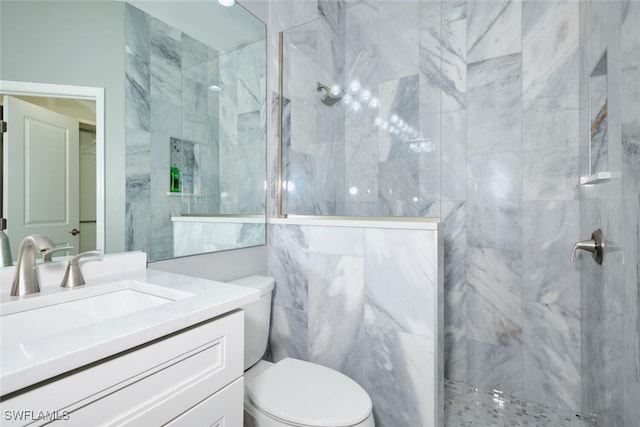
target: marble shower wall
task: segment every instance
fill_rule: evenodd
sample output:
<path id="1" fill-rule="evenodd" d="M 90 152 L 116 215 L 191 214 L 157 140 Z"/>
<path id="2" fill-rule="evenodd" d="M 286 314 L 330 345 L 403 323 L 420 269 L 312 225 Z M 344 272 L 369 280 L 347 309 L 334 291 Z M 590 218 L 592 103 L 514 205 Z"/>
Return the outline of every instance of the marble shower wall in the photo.
<path id="1" fill-rule="evenodd" d="M 525 399 L 579 411 L 582 402 L 580 321 L 582 306 L 578 265 L 570 263 L 568 252 L 581 235 L 580 225 L 578 133 L 579 98 L 578 71 L 578 1 L 504 1 L 473 1 L 368 2 L 350 5 L 339 2 L 318 2 L 318 11 L 342 9 L 348 29 L 344 35 L 345 58 L 344 75 L 348 76 L 352 57 L 354 69 L 370 69 L 372 82 L 377 78 L 384 114 L 398 104 L 412 106 L 406 116 L 420 120 L 420 130 L 433 130 L 434 152 L 416 155 L 396 149 L 398 141 L 355 121 L 350 111 L 344 113 L 345 150 L 336 152 L 337 163 L 323 162 L 323 167 L 344 178 L 346 190 L 349 178 L 371 187 L 374 199 L 353 205 L 346 196 L 343 210 L 337 211 L 342 192 L 333 193 L 331 203 L 308 194 L 299 196 L 301 211 L 292 213 L 422 216 L 439 214 L 444 223 L 445 349 L 446 376 L 485 388 L 496 388 Z M 285 117 L 291 120 L 282 137 L 293 146 L 302 140 L 294 138 L 297 126 L 306 129 L 304 147 L 319 147 L 314 111 L 301 116 L 313 126 L 296 125 L 296 110 L 285 104 Z M 287 230 L 272 229 L 271 249 L 283 249 L 290 243 L 275 236 Z M 281 2 L 273 2 L 271 20 L 278 20 Z M 306 7 L 304 16 L 309 22 L 318 15 Z M 437 166 L 427 160 L 430 153 L 441 159 Z M 292 340 L 306 347 L 305 334 Z M 394 36 L 382 37 L 383 30 L 396 29 Z M 389 190 L 401 196 L 395 200 L 388 197 Z M 333 139 L 342 140 L 339 125 Z M 309 3 L 300 1 L 296 14 Z M 272 113 L 275 136 L 279 125 Z M 272 153 L 272 173 L 275 177 L 275 157 Z M 316 101 L 315 111 L 325 107 Z M 305 22 L 298 19 L 289 28 Z M 314 165 L 306 159 L 300 165 Z M 320 36 L 306 34 L 316 41 Z M 272 183 L 272 201 L 276 191 Z M 418 193 L 418 205 L 412 198 Z M 371 65 L 357 68 L 358 63 Z"/>
<path id="2" fill-rule="evenodd" d="M 173 248 L 173 230 L 171 217 L 180 215 L 182 208 L 182 198 L 180 194 L 172 195 L 169 188 L 170 176 L 171 138 L 185 139 L 206 151 L 215 152 L 215 149 L 203 149 L 215 144 L 211 132 L 205 132 L 208 127 L 197 108 L 202 91 L 196 89 L 197 84 L 204 85 L 206 81 L 197 82 L 192 68 L 203 50 L 207 58 L 208 48 L 187 35 L 132 6 L 127 3 L 125 16 L 126 86 L 126 171 L 127 176 L 126 217 L 126 250 L 142 250 L 148 252 L 149 259 L 160 259 L 172 256 Z M 199 162 L 204 165 L 213 163 L 206 154 Z M 183 93 L 183 72 L 185 68 L 189 69 L 185 76 L 185 85 Z"/>
<path id="3" fill-rule="evenodd" d="M 292 214 L 390 216 L 438 216 L 440 195 L 440 112 L 441 86 L 446 79 L 441 70 L 441 6 L 439 1 L 409 1 L 405 2 L 369 1 L 343 8 L 343 4 L 337 3 L 337 7 L 329 7 L 327 1 L 319 10 L 326 14 L 329 9 L 334 13 L 284 32 L 284 95 L 287 103 L 284 112 L 283 149 L 284 167 L 283 178 L 288 185 L 283 198 L 283 212 Z M 315 90 L 318 82 L 330 87 L 338 85 L 348 92 L 341 101 L 352 98 L 351 102 L 326 106 L 320 100 L 323 94 Z M 357 92 L 350 89 L 353 81 L 362 88 Z"/>
<path id="4" fill-rule="evenodd" d="M 442 45 L 443 69 L 455 85 L 443 85 L 441 194 L 445 244 L 445 376 L 484 388 L 496 388 L 527 400 L 578 411 L 581 407 L 580 358 L 580 280 L 578 268 L 569 261 L 568 251 L 579 238 L 580 213 L 578 187 L 578 2 L 510 1 L 443 2 Z"/>
<path id="5" fill-rule="evenodd" d="M 640 17 L 640 6 L 637 2 L 621 1 L 608 2 L 590 1 L 581 3 L 580 10 L 581 47 L 580 64 L 581 105 L 580 112 L 580 151 L 583 165 L 582 175 L 589 175 L 589 75 L 606 49 L 608 60 L 607 80 L 608 88 L 608 132 L 606 170 L 621 173 L 621 178 L 598 184 L 582 187 L 581 213 L 583 220 L 581 234 L 586 237 L 596 228 L 601 228 L 610 248 L 601 267 L 587 260 L 582 262 L 583 340 L 582 352 L 583 406 L 585 412 L 594 414 L 599 425 L 617 427 L 635 426 L 640 418 L 640 406 L 637 399 L 640 394 L 639 350 L 640 322 L 638 314 L 639 292 L 640 198 L 640 100 L 640 29 L 637 24 Z M 621 247 L 625 254 L 613 251 L 617 246 Z"/>
<path id="6" fill-rule="evenodd" d="M 271 356 L 275 359 L 292 356 L 316 361 L 344 372 L 365 387 L 372 396 L 377 425 L 384 426 L 442 425 L 432 417 L 440 415 L 434 408 L 442 408 L 443 393 L 439 388 L 434 396 L 434 379 L 444 373 L 434 371 L 435 343 L 444 335 L 433 330 L 434 324 L 425 321 L 428 308 L 441 297 L 429 300 L 424 298 L 433 282 L 433 270 L 443 265 L 427 247 L 442 235 L 440 231 L 379 230 L 372 228 L 341 228 L 318 226 L 270 224 L 268 229 L 269 271 L 276 279 L 271 336 Z M 321 1 L 317 2 L 270 1 L 270 18 L 268 27 L 269 93 L 271 98 L 269 158 L 269 216 L 276 216 L 276 195 L 278 147 L 278 32 L 312 21 L 321 16 L 331 15 L 357 1 Z M 338 132 L 342 124 L 316 128 L 314 120 L 306 122 L 306 138 Z M 345 173 L 344 164 L 334 165 L 328 162 L 332 169 L 340 180 Z M 312 79 L 307 89 L 320 109 L 315 88 L 316 80 Z M 322 148 L 320 142 L 300 140 L 296 143 Z M 341 145 L 332 146 L 332 140 L 323 140 L 326 152 Z M 329 18 L 324 25 L 334 29 L 338 21 Z M 364 146 L 359 153 L 364 156 L 372 156 Z M 325 200 L 317 200 L 318 205 L 329 206 Z M 329 38 L 321 42 L 329 44 L 333 33 L 329 31 Z M 382 280 L 388 275 L 393 275 L 394 281 Z M 308 75 L 300 73 L 295 76 L 304 80 Z M 414 292 L 423 297 L 422 302 L 414 297 Z M 437 349 L 443 349 L 442 342 L 437 342 Z M 337 206 L 337 196 L 330 200 Z M 441 269 L 436 277 L 442 278 Z"/>
<path id="7" fill-rule="evenodd" d="M 315 362 L 335 369 L 352 378 L 365 388 L 372 398 L 377 426 L 413 426 L 438 427 L 442 425 L 443 394 L 442 345 L 442 242 L 441 225 L 433 224 L 427 229 L 404 228 L 398 229 L 362 222 L 354 227 L 270 224 L 268 239 L 270 245 L 269 270 L 276 282 L 273 304 L 270 349 L 272 359 L 276 361 L 286 357 L 294 357 Z"/>
<path id="8" fill-rule="evenodd" d="M 209 64 L 209 69 L 219 69 L 219 84 L 222 88 L 217 106 L 215 99 L 209 98 L 209 116 L 220 116 L 219 147 L 219 156 L 216 163 L 219 169 L 219 209 L 214 212 L 225 214 L 264 214 L 265 210 L 266 105 L 266 66 L 266 40 L 261 40 L 230 52 L 226 52 L 214 59 L 218 64 Z"/>
<path id="9" fill-rule="evenodd" d="M 266 112 L 264 97 L 266 78 L 264 67 L 265 55 L 265 40 L 242 46 L 233 51 L 221 53 L 184 33 L 127 4 L 125 29 L 126 73 L 126 171 L 127 175 L 126 232 L 126 250 L 145 250 L 151 260 L 173 257 L 173 225 L 170 217 L 185 214 L 254 214 L 264 212 L 264 167 L 266 130 L 263 123 Z M 170 193 L 170 166 L 179 166 L 181 174 L 181 193 Z M 221 91 L 208 90 L 210 84 L 222 87 Z"/>

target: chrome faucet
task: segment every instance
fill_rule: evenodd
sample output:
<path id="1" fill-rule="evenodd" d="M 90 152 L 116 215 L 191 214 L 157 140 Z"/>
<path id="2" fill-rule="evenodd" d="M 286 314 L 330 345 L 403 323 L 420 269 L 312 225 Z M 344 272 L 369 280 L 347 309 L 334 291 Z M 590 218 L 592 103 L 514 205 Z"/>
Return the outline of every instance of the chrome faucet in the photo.
<path id="1" fill-rule="evenodd" d="M 36 268 L 36 252 L 45 252 L 53 248 L 55 245 L 50 239 L 43 235 L 30 235 L 23 239 L 20 246 L 16 268 L 10 296 L 22 296 L 28 294 L 40 292 Z"/>
<path id="2" fill-rule="evenodd" d="M 45 263 L 54 261 L 53 260 L 53 254 L 58 252 L 67 251 L 68 251 L 74 248 L 73 246 L 61 246 L 59 247 L 55 247 L 50 250 L 46 251 L 43 255 L 43 262 Z"/>

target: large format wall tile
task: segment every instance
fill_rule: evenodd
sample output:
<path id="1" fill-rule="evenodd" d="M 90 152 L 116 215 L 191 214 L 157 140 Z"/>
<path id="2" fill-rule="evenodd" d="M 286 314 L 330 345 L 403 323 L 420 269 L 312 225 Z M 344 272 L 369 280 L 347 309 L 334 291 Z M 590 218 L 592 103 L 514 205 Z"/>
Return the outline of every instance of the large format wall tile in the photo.
<path id="1" fill-rule="evenodd" d="M 440 188 L 442 200 L 466 200 L 466 110 L 461 110 L 456 112 L 442 113 L 442 119 L 440 160 L 441 162 L 441 179 Z"/>
<path id="2" fill-rule="evenodd" d="M 445 378 L 454 379 L 460 381 L 466 381 L 468 376 L 467 357 L 467 311 L 466 292 L 456 291 L 445 291 L 444 312 L 444 347 L 445 359 L 444 374 Z"/>
<path id="3" fill-rule="evenodd" d="M 474 215 L 467 215 L 467 225 L 468 245 L 476 247 L 511 249 L 520 249 L 522 244 L 522 204 L 521 161 L 519 153 L 470 155 L 467 159 L 467 209 Z"/>
<path id="4" fill-rule="evenodd" d="M 285 307 L 274 303 L 272 307 L 271 327 L 269 335 L 269 349 L 271 358 L 276 361 L 288 357 L 296 358 L 304 360 L 308 360 L 309 355 L 308 348 L 308 314 L 304 311 Z"/>
<path id="5" fill-rule="evenodd" d="M 509 390 L 512 395 L 519 396 L 523 396 L 522 359 L 522 354 L 521 343 L 517 342 L 510 346 L 494 345 L 476 341 L 471 338 L 468 342 L 467 355 L 468 353 L 468 381 L 472 384 L 486 389 Z"/>
<path id="6" fill-rule="evenodd" d="M 365 234 L 366 255 L 365 260 L 365 295 L 366 311 L 365 322 L 372 327 L 394 330 L 431 337 L 435 337 L 434 323 L 435 309 L 434 292 L 437 287 L 437 278 L 433 266 L 437 266 L 437 254 L 433 252 L 435 234 L 408 230 L 396 230 L 366 229 Z"/>
<path id="7" fill-rule="evenodd" d="M 640 287 L 635 285 L 640 282 L 640 222 L 636 219 L 640 217 L 640 121 L 638 117 L 640 94 L 640 38 L 638 26 L 634 24 L 640 17 L 640 4 L 628 1 L 621 29 L 621 54 L 626 60 L 621 69 L 622 159 L 624 217 L 626 222 L 623 246 L 625 250 L 626 259 L 636 259 L 636 265 L 628 261 L 624 267 L 624 282 L 626 286 L 626 292 L 624 312 L 625 339 L 625 364 L 624 415 L 625 425 L 633 425 L 640 417 L 640 407 L 637 403 L 637 397 L 640 393 Z"/>
<path id="8" fill-rule="evenodd" d="M 181 105 L 181 33 L 176 29 L 156 19 L 152 19 L 150 23 L 151 35 L 151 96 L 176 105 Z"/>
<path id="9" fill-rule="evenodd" d="M 469 248 L 467 252 L 467 272 L 468 282 L 467 297 L 468 335 L 470 339 L 495 345 L 507 347 L 519 345 L 522 333 L 522 258 L 520 250 L 507 250 L 483 248 Z"/>
<path id="10" fill-rule="evenodd" d="M 467 96 L 467 153 L 483 153 L 513 151 L 519 150 L 521 146 L 522 99 L 521 86 L 522 60 L 521 53 L 509 55 L 473 63 L 468 65 Z"/>
<path id="11" fill-rule="evenodd" d="M 126 70 L 126 86 L 125 123 L 128 128 L 137 128 L 149 131 L 150 76 L 150 59 L 151 41 L 148 15 L 134 7 L 127 5 L 125 16 L 125 36 L 126 44 L 125 48 L 126 58 L 125 62 Z"/>
<path id="12" fill-rule="evenodd" d="M 442 61 L 442 111 L 447 112 L 463 110 L 466 106 L 467 80 L 466 64 L 467 60 L 467 33 L 466 2 L 447 2 L 442 4 L 442 34 L 441 39 Z"/>
<path id="13" fill-rule="evenodd" d="M 308 265 L 308 227 L 298 226 L 289 227 L 277 225 L 273 225 L 268 228 L 268 239 L 274 252 L 269 259 L 269 271 L 279 285 L 274 292 L 274 304 L 293 309 L 306 310 L 308 305 L 308 277 L 307 273 Z"/>
<path id="14" fill-rule="evenodd" d="M 466 256 L 467 252 L 467 232 L 466 228 L 467 216 L 467 208 L 465 202 L 442 202 L 442 221 L 444 224 L 444 286 L 446 291 L 466 292 L 467 288 Z"/>
<path id="15" fill-rule="evenodd" d="M 364 340 L 363 320 L 364 316 L 364 261 L 362 257 L 316 254 L 311 253 L 309 261 L 310 266 L 309 277 L 309 360 L 332 368 L 344 373 L 362 384 L 364 371 L 363 362 Z"/>
<path id="16" fill-rule="evenodd" d="M 345 158 L 346 162 L 345 171 L 345 194 L 337 194 L 336 197 L 343 197 L 350 201 L 355 203 L 362 202 L 373 202 L 377 201 L 379 197 L 378 180 L 379 173 L 378 160 L 378 146 L 377 133 L 376 129 L 369 124 L 357 126 L 348 126 L 346 129 L 346 137 L 351 143 L 345 147 Z"/>
<path id="17" fill-rule="evenodd" d="M 558 304 L 566 307 L 581 308 L 580 293 L 580 276 L 579 265 L 570 261 L 570 252 L 573 244 L 581 239 L 580 232 L 580 210 L 578 201 L 554 202 L 524 202 L 523 235 L 523 298 L 527 301 L 548 304 Z"/>
<path id="18" fill-rule="evenodd" d="M 579 89 L 578 68 L 579 64 L 578 53 L 578 16 L 579 2 L 567 0 L 549 2 L 535 1 L 522 1 L 523 27 L 522 32 L 523 74 L 523 95 L 525 99 L 533 99 L 547 97 L 556 97 L 562 95 L 577 95 Z"/>
<path id="19" fill-rule="evenodd" d="M 419 42 L 420 2 L 379 2 L 379 15 L 383 18 L 378 20 L 379 32 L 385 37 L 379 37 L 378 42 L 381 57 L 386 59 L 380 64 L 379 77 L 381 82 L 392 80 L 414 74 L 419 68 Z"/>
<path id="20" fill-rule="evenodd" d="M 523 184 L 524 200 L 573 200 L 577 199 L 578 185 L 579 148 L 578 137 L 578 96 L 571 96 L 544 98 L 523 101 Z"/>
<path id="21" fill-rule="evenodd" d="M 627 13 L 621 29 L 621 56 L 626 59 L 621 69 L 621 99 L 622 157 L 623 189 L 625 194 L 640 193 L 640 119 L 637 114 L 640 109 L 640 31 L 635 23 L 640 19 L 640 5 L 634 2 L 629 2 Z"/>
<path id="22" fill-rule="evenodd" d="M 581 408 L 581 401 L 580 311 L 579 307 L 571 309 L 558 305 L 539 303 L 525 303 L 524 310 L 523 347 L 524 367 L 524 383 L 525 397 L 552 407 Z"/>
<path id="23" fill-rule="evenodd" d="M 505 0 L 495 1 L 467 1 L 467 18 L 468 22 L 467 33 L 467 51 L 468 63 L 484 60 L 520 52 L 521 48 L 521 26 L 522 2 L 517 0 Z"/>
<path id="24" fill-rule="evenodd" d="M 365 356 L 365 388 L 372 398 L 376 425 L 381 427 L 412 426 L 437 427 L 433 420 L 435 409 L 432 385 L 434 381 L 432 342 L 429 338 L 393 331 L 367 328 Z"/>

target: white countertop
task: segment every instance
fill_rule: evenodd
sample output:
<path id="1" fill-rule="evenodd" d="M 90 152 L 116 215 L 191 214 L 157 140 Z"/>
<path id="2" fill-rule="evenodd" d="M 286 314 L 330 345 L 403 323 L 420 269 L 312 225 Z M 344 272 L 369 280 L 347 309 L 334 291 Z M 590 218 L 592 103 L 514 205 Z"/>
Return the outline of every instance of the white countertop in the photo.
<path id="1" fill-rule="evenodd" d="M 53 263 L 41 269 L 41 293 L 20 297 L 9 297 L 11 270 L 0 273 L 0 314 L 10 313 L 17 304 L 24 304 L 43 296 L 53 299 L 64 292 L 85 292 L 89 294 L 102 285 L 122 281 L 142 282 L 169 289 L 194 294 L 167 303 L 76 328 L 68 331 L 23 342 L 12 340 L 1 342 L 0 375 L 0 395 L 4 395 L 39 382 L 202 322 L 227 313 L 259 299 L 259 291 L 251 288 L 143 268 L 146 264 L 145 254 L 135 253 L 130 257 L 119 255 L 105 257 L 103 261 L 87 263 L 85 277 L 87 285 L 74 289 L 66 289 L 59 286 L 58 272 L 64 270 L 66 263 Z"/>

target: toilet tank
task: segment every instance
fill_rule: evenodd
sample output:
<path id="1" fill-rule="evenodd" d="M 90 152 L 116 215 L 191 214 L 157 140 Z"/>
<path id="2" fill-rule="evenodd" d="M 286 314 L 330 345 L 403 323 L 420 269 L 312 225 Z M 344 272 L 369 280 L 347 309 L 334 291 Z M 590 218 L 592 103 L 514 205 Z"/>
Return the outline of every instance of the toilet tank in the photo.
<path id="1" fill-rule="evenodd" d="M 271 297 L 274 286 L 274 279 L 271 277 L 254 275 L 229 282 L 238 285 L 259 289 L 260 293 L 260 300 L 242 307 L 245 313 L 244 353 L 244 370 L 248 369 L 260 360 L 266 351 L 267 347 L 269 333 L 271 309 Z"/>

